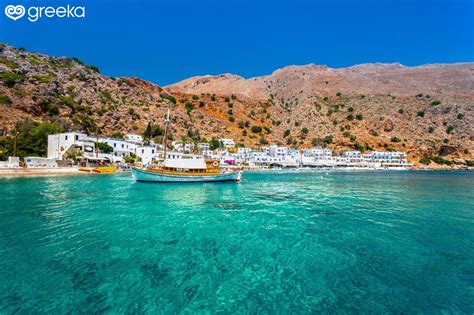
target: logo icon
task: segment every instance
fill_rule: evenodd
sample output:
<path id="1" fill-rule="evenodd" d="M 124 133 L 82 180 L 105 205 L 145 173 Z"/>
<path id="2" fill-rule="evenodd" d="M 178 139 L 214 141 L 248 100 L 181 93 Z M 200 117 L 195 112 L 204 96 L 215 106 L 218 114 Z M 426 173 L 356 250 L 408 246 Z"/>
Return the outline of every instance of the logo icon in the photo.
<path id="1" fill-rule="evenodd" d="M 14 20 L 15 21 L 21 18 L 25 15 L 25 10 L 24 6 L 20 5 L 9 5 L 5 7 L 5 12 L 6 16 Z"/>

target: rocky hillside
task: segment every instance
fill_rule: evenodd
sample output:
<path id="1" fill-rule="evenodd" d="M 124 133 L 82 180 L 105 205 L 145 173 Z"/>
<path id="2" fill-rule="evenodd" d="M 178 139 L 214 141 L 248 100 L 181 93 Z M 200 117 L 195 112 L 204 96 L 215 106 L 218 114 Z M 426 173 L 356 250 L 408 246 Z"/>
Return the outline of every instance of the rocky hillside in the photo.
<path id="1" fill-rule="evenodd" d="M 110 135 L 129 132 L 142 133 L 150 121 L 161 126 L 167 107 L 172 109 L 172 135 L 175 139 L 182 136 L 204 140 L 214 137 L 229 137 L 246 146 L 256 147 L 269 143 L 278 143 L 300 147 L 323 144 L 338 152 L 356 148 L 362 150 L 401 150 L 409 152 L 409 158 L 415 161 L 424 156 L 444 155 L 446 159 L 459 163 L 473 159 L 474 145 L 473 116 L 474 106 L 474 64 L 430 65 L 418 67 L 405 67 L 398 64 L 370 64 L 341 69 L 332 69 L 322 66 L 291 66 L 276 71 L 270 76 L 246 79 L 233 75 L 195 77 L 164 88 L 136 78 L 112 78 L 100 74 L 97 67 L 85 65 L 80 59 L 51 57 L 14 48 L 3 44 L 0 48 L 0 122 L 4 135 L 11 133 L 16 122 L 26 118 L 42 121 L 48 120 L 57 121 L 67 129 Z"/>

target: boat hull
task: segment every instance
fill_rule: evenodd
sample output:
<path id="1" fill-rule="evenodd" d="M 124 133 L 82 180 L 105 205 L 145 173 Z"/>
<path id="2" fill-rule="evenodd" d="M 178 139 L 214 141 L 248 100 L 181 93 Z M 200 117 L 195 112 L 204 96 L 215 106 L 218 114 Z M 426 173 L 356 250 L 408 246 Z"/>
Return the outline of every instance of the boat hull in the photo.
<path id="1" fill-rule="evenodd" d="M 226 173 L 214 175 L 200 176 L 173 175 L 153 172 L 148 171 L 144 169 L 141 169 L 134 167 L 131 168 L 132 177 L 137 181 L 146 182 L 161 182 L 165 183 L 180 182 L 194 183 L 192 182 L 235 182 L 239 181 L 241 177 L 241 171 L 236 172 Z"/>

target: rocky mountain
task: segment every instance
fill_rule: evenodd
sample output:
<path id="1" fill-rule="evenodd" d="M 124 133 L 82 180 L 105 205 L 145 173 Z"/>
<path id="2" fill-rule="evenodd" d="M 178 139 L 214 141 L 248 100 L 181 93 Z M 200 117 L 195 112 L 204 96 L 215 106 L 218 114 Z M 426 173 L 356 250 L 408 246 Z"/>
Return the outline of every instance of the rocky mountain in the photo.
<path id="1" fill-rule="evenodd" d="M 411 160 L 417 161 L 422 157 L 434 157 L 441 153 L 447 160 L 462 164 L 464 160 L 472 160 L 474 155 L 474 63 L 406 67 L 399 64 L 368 64 L 339 69 L 313 65 L 284 67 L 267 76 L 246 79 L 232 74 L 196 77 L 162 88 L 152 83 L 136 78 L 113 78 L 102 75 L 96 67 L 86 65 L 77 58 L 47 56 L 2 44 L 0 48 L 0 124 L 4 134 L 11 134 L 16 122 L 27 118 L 39 121 L 57 121 L 67 129 L 115 135 L 128 132 L 142 133 L 150 121 L 161 126 L 167 108 L 172 108 L 172 135 L 175 139 L 182 136 L 204 140 L 213 138 L 228 137 L 245 146 L 258 147 L 272 142 L 299 147 L 326 145 L 338 153 L 348 149 L 370 150 L 402 150 L 408 152 Z"/>

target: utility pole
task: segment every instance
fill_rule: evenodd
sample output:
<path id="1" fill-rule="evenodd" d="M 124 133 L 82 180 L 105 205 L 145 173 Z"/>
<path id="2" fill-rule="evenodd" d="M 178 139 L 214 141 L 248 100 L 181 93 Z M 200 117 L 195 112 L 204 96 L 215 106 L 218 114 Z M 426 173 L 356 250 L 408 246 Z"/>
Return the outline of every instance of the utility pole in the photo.
<path id="1" fill-rule="evenodd" d="M 18 130 L 16 125 L 15 129 L 14 133 L 15 133 L 14 137 L 13 152 L 13 156 L 16 156 L 17 154 L 17 146 Z"/>

